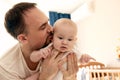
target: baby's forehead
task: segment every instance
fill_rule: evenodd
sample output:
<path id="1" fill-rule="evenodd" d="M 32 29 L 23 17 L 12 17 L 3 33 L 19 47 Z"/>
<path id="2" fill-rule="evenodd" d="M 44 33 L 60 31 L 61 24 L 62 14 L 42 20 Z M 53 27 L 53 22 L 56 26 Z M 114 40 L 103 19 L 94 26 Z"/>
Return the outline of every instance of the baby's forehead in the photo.
<path id="1" fill-rule="evenodd" d="M 75 37 L 77 33 L 76 32 L 76 31 L 63 30 L 57 30 L 53 33 L 57 36 L 66 37 L 67 38 L 71 38 Z"/>
<path id="2" fill-rule="evenodd" d="M 66 33 L 67 32 L 71 33 L 75 34 L 73 33 L 77 34 L 77 26 L 72 20 L 63 18 L 58 20 L 57 20 L 54 25 L 53 28 L 54 32 L 60 32 Z M 65 32 L 63 32 L 63 31 L 64 31 Z"/>
<path id="3" fill-rule="evenodd" d="M 77 30 L 77 26 L 75 25 L 74 25 L 67 23 L 62 24 L 61 22 L 61 24 L 57 24 L 52 28 L 55 30 L 64 29 L 68 28 L 66 29 L 68 30 L 72 29 Z"/>
<path id="4" fill-rule="evenodd" d="M 59 31 L 72 32 L 77 32 L 77 30 L 76 26 L 72 25 L 66 25 L 62 24 L 64 25 L 60 24 L 62 25 L 58 25 L 54 27 L 53 28 L 54 31 Z"/>
<path id="5" fill-rule="evenodd" d="M 75 38 L 75 35 L 71 34 L 65 34 L 59 33 L 61 34 L 56 34 L 57 36 L 67 38 Z"/>
<path id="6" fill-rule="evenodd" d="M 76 23 L 70 19 L 64 18 L 60 18 L 62 19 L 58 19 L 54 24 L 54 27 L 61 25 L 71 25 L 76 27 Z"/>

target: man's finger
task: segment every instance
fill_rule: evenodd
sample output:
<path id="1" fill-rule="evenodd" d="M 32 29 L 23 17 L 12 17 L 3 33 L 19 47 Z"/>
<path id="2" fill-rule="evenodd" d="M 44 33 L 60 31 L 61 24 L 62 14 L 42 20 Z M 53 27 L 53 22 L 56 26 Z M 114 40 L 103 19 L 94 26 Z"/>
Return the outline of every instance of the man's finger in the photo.
<path id="1" fill-rule="evenodd" d="M 67 63 L 68 61 L 67 66 L 69 73 L 72 73 L 73 71 L 73 67 L 74 69 L 73 64 L 74 64 L 73 61 L 73 53 L 72 53 L 68 55 L 67 60 L 68 58 Z"/>
<path id="2" fill-rule="evenodd" d="M 62 66 L 65 62 L 66 64 L 67 59 L 66 56 L 65 58 L 59 61 L 58 64 L 60 66 Z"/>
<path id="3" fill-rule="evenodd" d="M 74 53 L 74 62 L 75 72 L 79 71 L 78 70 L 78 66 L 77 57 Z"/>
<path id="4" fill-rule="evenodd" d="M 68 73 L 67 72 L 65 68 L 61 65 L 59 64 L 58 66 L 60 70 L 64 75 Z"/>

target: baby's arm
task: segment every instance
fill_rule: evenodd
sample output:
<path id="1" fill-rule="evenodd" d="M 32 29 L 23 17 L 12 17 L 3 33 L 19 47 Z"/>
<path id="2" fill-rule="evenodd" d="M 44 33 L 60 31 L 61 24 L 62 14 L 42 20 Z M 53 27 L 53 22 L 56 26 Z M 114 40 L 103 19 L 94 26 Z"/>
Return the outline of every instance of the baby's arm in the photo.
<path id="1" fill-rule="evenodd" d="M 52 43 L 48 45 L 48 46 L 37 51 L 33 51 L 30 56 L 31 61 L 34 62 L 38 62 L 40 59 L 45 58 L 51 53 L 51 48 L 52 50 L 51 46 L 52 48 Z"/>

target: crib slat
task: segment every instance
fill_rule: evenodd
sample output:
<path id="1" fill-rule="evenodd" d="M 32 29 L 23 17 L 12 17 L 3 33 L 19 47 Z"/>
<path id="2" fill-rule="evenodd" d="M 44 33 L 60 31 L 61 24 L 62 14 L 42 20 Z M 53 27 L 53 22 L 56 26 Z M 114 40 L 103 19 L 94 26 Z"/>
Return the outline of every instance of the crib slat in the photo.
<path id="1" fill-rule="evenodd" d="M 104 80 L 104 76 L 105 76 L 103 71 L 102 73 L 101 71 L 101 76 L 102 80 Z"/>
<path id="2" fill-rule="evenodd" d="M 90 78 L 88 79 L 93 80 L 120 80 L 120 68 L 105 68 L 105 65 L 103 63 L 97 62 L 90 62 L 86 64 L 79 65 L 79 68 L 86 67 L 90 68 L 89 69 L 89 73 L 88 71 Z"/>
<path id="3" fill-rule="evenodd" d="M 113 72 L 111 73 L 112 79 L 112 80 L 116 80 L 114 78 L 114 73 Z"/>
<path id="4" fill-rule="evenodd" d="M 94 77 L 89 79 L 92 80 L 93 80 L 93 78 L 98 80 L 102 80 L 100 79 L 105 80 L 120 80 L 120 69 L 95 69 L 97 70 L 93 69 L 95 70 L 88 70 L 92 73 L 94 73 Z M 100 74 L 101 74 L 101 75 L 100 76 Z"/>
<path id="5" fill-rule="evenodd" d="M 90 71 L 89 73 L 90 77 L 89 75 L 90 80 L 92 80 L 93 75 L 92 74 Z"/>

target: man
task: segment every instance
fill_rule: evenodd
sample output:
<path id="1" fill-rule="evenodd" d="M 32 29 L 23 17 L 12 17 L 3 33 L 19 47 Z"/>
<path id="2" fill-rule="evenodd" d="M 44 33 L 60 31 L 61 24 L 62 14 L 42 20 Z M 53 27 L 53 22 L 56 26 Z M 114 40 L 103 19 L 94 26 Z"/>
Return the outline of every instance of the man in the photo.
<path id="1" fill-rule="evenodd" d="M 58 68 L 58 64 L 60 67 L 65 60 L 61 60 L 61 57 L 64 55 L 57 55 L 58 53 L 57 51 L 53 51 L 52 54 L 54 55 L 50 56 L 43 61 L 35 63 L 30 60 L 30 55 L 32 51 L 41 49 L 42 48 L 46 46 L 51 41 L 52 37 L 51 33 L 52 29 L 52 27 L 48 24 L 48 20 L 49 20 L 42 11 L 37 8 L 35 3 L 31 3 L 23 2 L 15 5 L 6 13 L 5 18 L 5 22 L 4 22 L 6 30 L 7 30 L 9 34 L 10 34 L 16 39 L 20 42 L 17 44 L 6 53 L 0 60 L 0 79 L 3 80 L 37 80 L 39 75 L 39 80 L 53 80 L 53 79 L 56 75 L 59 69 Z M 69 70 L 73 70 L 70 72 L 74 71 L 74 68 L 71 69 L 71 65 L 75 65 L 77 63 L 72 62 L 72 58 L 71 61 L 69 63 Z M 41 70 L 38 70 L 41 68 L 39 67 L 42 66 Z M 42 65 L 41 64 L 41 62 L 43 62 Z M 72 55 L 69 56 L 72 57 Z M 39 73 L 40 71 L 40 75 Z M 70 74 L 72 74 L 71 72 Z"/>

